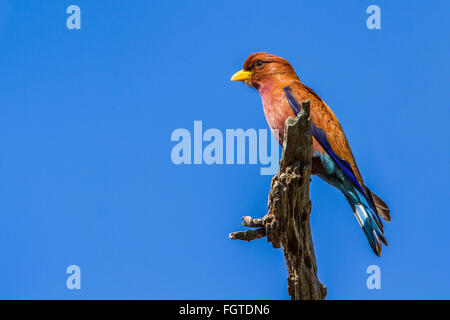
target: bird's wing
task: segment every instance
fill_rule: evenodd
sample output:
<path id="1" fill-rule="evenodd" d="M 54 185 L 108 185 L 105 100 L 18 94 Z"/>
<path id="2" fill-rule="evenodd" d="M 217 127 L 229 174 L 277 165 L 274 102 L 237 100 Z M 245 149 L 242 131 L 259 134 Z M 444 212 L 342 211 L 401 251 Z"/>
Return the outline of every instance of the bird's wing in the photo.
<path id="1" fill-rule="evenodd" d="M 299 102 L 305 100 L 309 99 L 311 108 L 311 133 L 322 146 L 333 158 L 346 175 L 352 180 L 355 186 L 361 191 L 365 193 L 364 183 L 343 130 L 334 114 L 322 99 L 311 89 L 297 81 L 292 87 L 288 86 L 284 88 L 285 94 L 289 104 L 296 115 L 300 110 L 301 106 Z"/>

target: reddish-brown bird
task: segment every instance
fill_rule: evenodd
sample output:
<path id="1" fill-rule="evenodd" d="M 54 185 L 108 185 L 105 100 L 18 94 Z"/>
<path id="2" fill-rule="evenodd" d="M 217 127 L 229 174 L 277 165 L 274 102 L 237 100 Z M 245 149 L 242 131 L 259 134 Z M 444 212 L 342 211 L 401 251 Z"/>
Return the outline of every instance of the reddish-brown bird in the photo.
<path id="1" fill-rule="evenodd" d="M 301 109 L 301 101 L 310 100 L 311 112 L 311 132 L 313 136 L 313 150 L 312 173 L 318 176 L 341 191 L 348 200 L 359 223 L 365 233 L 374 252 L 380 257 L 382 247 L 381 242 L 387 245 L 380 216 L 387 221 L 391 221 L 388 206 L 377 196 L 366 187 L 363 180 L 342 127 L 334 114 L 324 101 L 311 89 L 301 82 L 290 63 L 284 59 L 267 53 L 254 53 L 247 58 L 242 69 L 233 75 L 231 81 L 243 81 L 248 85 L 258 90 L 261 96 L 266 119 L 272 132 L 282 145 L 285 121 L 289 116 L 295 117 Z"/>

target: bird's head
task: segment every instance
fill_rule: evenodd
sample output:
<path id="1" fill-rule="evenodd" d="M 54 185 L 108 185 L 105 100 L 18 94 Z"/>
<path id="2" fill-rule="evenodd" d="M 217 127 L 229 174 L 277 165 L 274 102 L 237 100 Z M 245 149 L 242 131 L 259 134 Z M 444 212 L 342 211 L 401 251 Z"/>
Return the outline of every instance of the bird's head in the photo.
<path id="1" fill-rule="evenodd" d="M 277 81 L 277 80 L 283 82 L 287 80 L 298 79 L 293 68 L 289 62 L 282 58 L 277 56 L 262 52 L 250 54 L 244 63 L 243 69 L 237 72 L 232 76 L 231 81 L 242 81 L 251 87 L 258 89 L 265 84 L 270 82 Z"/>

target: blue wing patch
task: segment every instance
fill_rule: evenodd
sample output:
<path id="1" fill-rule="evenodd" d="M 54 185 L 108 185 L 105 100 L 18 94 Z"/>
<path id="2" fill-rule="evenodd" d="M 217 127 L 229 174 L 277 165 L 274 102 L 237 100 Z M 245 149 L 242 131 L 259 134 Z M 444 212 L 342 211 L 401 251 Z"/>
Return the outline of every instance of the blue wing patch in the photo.
<path id="1" fill-rule="evenodd" d="M 299 102 L 293 97 L 291 88 L 288 86 L 287 85 L 284 89 L 287 100 L 289 104 L 295 115 L 296 116 L 297 116 L 301 109 L 301 106 Z"/>
<path id="2" fill-rule="evenodd" d="M 319 128 L 311 120 L 311 133 L 313 136 L 334 160 L 342 170 L 344 173 L 361 192 L 366 196 L 366 193 L 360 184 L 357 180 L 351 167 L 348 162 L 342 159 L 336 155 L 328 141 L 326 134 L 323 129 Z M 297 116 L 301 109 L 301 105 L 295 98 L 292 93 L 292 89 L 288 86 L 284 88 L 286 98 L 291 108 L 296 116 Z"/>

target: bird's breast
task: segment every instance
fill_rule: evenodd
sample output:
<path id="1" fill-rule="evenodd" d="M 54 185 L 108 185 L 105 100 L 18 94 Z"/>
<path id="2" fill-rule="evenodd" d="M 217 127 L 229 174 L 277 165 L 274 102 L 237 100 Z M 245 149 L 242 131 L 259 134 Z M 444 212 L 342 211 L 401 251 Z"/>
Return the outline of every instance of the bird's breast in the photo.
<path id="1" fill-rule="evenodd" d="M 276 88 L 264 87 L 259 89 L 260 94 L 262 99 L 263 108 L 266 120 L 269 126 L 272 133 L 278 140 L 281 145 L 283 143 L 284 133 L 284 127 L 286 119 L 290 116 L 295 118 L 295 116 L 286 99 L 282 88 Z"/>

